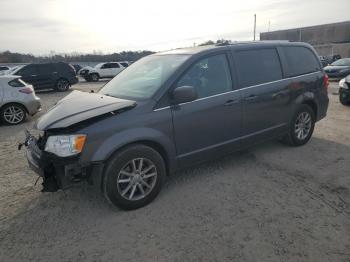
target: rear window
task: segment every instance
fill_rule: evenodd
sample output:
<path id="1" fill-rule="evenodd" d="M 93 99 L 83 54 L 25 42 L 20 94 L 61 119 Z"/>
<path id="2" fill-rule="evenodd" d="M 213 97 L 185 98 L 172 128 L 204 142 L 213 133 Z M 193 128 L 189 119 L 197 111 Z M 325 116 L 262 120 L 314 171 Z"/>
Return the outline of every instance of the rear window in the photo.
<path id="1" fill-rule="evenodd" d="M 282 47 L 282 49 L 286 58 L 287 68 L 286 75 L 287 77 L 291 77 L 305 74 L 315 72 L 320 70 L 320 66 L 318 60 L 314 54 L 311 50 L 305 47 L 295 46 L 290 46 L 288 47 Z"/>
<path id="2" fill-rule="evenodd" d="M 7 83 L 12 87 L 23 87 L 27 84 L 25 82 L 18 78 L 16 79 L 14 79 Z"/>
<path id="3" fill-rule="evenodd" d="M 276 49 L 269 49 L 249 50 L 243 51 L 239 51 L 236 53 L 237 61 L 237 70 L 239 75 L 240 87 L 246 87 L 256 85 L 273 81 L 282 79 L 282 71 L 280 62 L 278 54 Z"/>

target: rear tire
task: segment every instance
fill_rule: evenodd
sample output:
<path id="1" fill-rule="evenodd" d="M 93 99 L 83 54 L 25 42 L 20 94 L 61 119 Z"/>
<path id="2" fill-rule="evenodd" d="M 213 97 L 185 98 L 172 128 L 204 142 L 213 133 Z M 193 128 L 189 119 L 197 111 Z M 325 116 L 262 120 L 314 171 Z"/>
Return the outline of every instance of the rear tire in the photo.
<path id="1" fill-rule="evenodd" d="M 16 125 L 21 123 L 25 121 L 27 112 L 23 106 L 19 104 L 8 104 L 4 106 L 3 106 L 0 111 L 0 121 L 8 125 Z"/>
<path id="2" fill-rule="evenodd" d="M 144 145 L 136 144 L 127 147 L 113 156 L 108 162 L 104 175 L 103 184 L 103 189 L 105 197 L 111 204 L 125 210 L 131 210 L 143 207 L 155 199 L 161 189 L 166 173 L 165 163 L 161 155 L 152 148 Z"/>
<path id="3" fill-rule="evenodd" d="M 292 119 L 290 124 L 289 133 L 284 137 L 282 141 L 287 144 L 291 146 L 301 146 L 307 143 L 310 139 L 313 133 L 315 124 L 315 114 L 311 107 L 305 104 L 302 104 L 295 113 Z"/>
<path id="4" fill-rule="evenodd" d="M 56 83 L 55 90 L 59 92 L 64 92 L 68 90 L 70 86 L 70 84 L 68 80 L 63 78 L 59 79 L 58 79 Z"/>

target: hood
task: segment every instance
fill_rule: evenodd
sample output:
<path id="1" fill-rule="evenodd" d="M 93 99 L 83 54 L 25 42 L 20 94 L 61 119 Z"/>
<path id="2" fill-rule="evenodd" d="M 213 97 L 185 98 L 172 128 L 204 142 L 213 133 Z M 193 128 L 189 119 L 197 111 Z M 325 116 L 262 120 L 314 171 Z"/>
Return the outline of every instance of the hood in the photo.
<path id="1" fill-rule="evenodd" d="M 45 130 L 57 128 L 65 128 L 82 121 L 96 117 L 104 114 L 122 109 L 134 107 L 137 103 L 134 101 L 121 99 L 107 96 L 97 93 L 90 93 L 78 91 L 76 90 L 61 100 L 45 114 L 39 118 L 36 124 L 36 128 L 40 130 Z"/>
<path id="2" fill-rule="evenodd" d="M 350 66 L 335 66 L 329 65 L 325 67 L 324 70 L 327 71 L 338 71 L 344 69 L 350 69 Z"/>

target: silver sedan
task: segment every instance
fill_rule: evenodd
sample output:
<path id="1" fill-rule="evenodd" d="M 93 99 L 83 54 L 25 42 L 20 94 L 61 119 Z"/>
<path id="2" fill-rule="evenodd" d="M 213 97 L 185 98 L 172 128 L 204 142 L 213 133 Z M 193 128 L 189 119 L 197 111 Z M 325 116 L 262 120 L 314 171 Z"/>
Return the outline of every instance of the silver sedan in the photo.
<path id="1" fill-rule="evenodd" d="M 15 125 L 23 122 L 26 118 L 27 114 L 31 115 L 35 114 L 41 110 L 41 105 L 40 98 L 36 96 L 33 87 L 20 79 L 20 76 L 10 75 L 0 76 L 0 120 L 4 123 L 10 125 Z"/>

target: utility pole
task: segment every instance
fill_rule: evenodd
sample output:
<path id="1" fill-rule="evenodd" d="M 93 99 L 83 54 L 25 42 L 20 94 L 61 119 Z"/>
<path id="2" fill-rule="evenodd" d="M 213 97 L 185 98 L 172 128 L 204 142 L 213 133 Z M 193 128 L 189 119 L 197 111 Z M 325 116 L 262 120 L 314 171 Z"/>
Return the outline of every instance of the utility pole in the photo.
<path id="1" fill-rule="evenodd" d="M 268 23 L 268 32 L 270 32 L 270 20 Z"/>
<path id="2" fill-rule="evenodd" d="M 256 39 L 256 14 L 254 14 L 254 42 Z"/>

